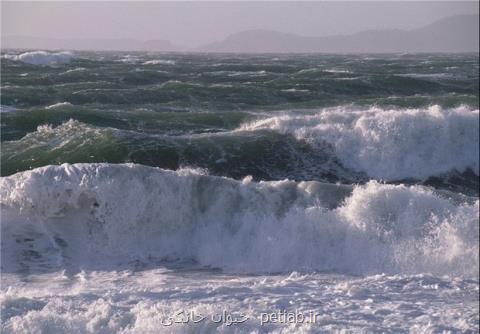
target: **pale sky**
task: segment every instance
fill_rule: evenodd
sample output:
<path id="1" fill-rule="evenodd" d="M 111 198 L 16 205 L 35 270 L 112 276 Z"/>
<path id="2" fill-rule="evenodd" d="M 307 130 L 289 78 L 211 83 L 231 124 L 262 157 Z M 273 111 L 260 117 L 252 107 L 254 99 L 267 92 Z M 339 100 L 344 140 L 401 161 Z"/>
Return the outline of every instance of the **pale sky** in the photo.
<path id="1" fill-rule="evenodd" d="M 479 2 L 449 2 L 445 1 L 415 2 L 411 1 L 395 2 L 251 2 L 133 2 L 13 2 L 1 1 L 2 36 L 15 35 L 54 38 L 131 38 L 140 40 L 159 39 L 166 39 L 176 44 L 193 47 L 221 40 L 233 33 L 251 29 L 268 29 L 310 36 L 320 36 L 336 34 L 347 34 L 370 29 L 410 29 L 417 28 L 444 17 L 459 14 L 479 14 Z"/>

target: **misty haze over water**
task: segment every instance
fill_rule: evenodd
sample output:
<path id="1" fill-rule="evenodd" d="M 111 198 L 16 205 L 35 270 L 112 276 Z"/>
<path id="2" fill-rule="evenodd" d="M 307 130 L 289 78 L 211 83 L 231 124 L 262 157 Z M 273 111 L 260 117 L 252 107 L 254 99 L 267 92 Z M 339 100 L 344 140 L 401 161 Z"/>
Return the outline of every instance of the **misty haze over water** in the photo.
<path id="1" fill-rule="evenodd" d="M 2 48 L 92 50 L 204 52 L 288 52 L 366 53 L 403 52 L 476 52 L 478 48 L 478 2 L 368 2 L 322 2 L 296 3 L 286 2 L 274 3 L 256 2 L 248 3 L 234 2 L 226 3 L 114 2 L 65 3 L 59 2 L 2 2 Z M 84 17 L 89 17 L 86 25 Z"/>

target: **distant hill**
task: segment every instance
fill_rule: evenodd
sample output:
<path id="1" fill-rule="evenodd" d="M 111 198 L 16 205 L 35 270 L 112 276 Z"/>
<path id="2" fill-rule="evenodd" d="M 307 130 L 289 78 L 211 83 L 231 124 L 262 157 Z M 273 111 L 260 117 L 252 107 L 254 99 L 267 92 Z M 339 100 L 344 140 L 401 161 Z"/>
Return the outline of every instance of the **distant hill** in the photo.
<path id="1" fill-rule="evenodd" d="M 442 19 L 424 27 L 412 30 L 371 30 L 349 35 L 340 35 L 321 37 L 309 37 L 267 30 L 252 30 L 236 33 L 219 42 L 207 45 L 197 49 L 197 51 L 208 52 L 235 52 L 258 53 L 262 52 L 285 53 L 319 52 L 338 53 L 379 53 L 402 52 L 479 52 L 479 15 L 459 15 Z"/>
<path id="2" fill-rule="evenodd" d="M 64 50 L 149 51 L 180 51 L 258 53 L 264 52 L 279 53 L 299 53 L 314 52 L 337 53 L 379 53 L 402 52 L 479 52 L 479 15 L 459 15 L 442 19 L 424 27 L 412 30 L 375 30 L 365 31 L 350 35 L 340 35 L 321 37 L 310 37 L 268 30 L 248 30 L 231 35 L 222 41 L 191 50 L 173 44 L 167 40 L 157 40 L 141 41 L 133 39 L 58 39 L 21 36 L 2 36 L 1 43 L 2 49 L 10 48 Z"/>

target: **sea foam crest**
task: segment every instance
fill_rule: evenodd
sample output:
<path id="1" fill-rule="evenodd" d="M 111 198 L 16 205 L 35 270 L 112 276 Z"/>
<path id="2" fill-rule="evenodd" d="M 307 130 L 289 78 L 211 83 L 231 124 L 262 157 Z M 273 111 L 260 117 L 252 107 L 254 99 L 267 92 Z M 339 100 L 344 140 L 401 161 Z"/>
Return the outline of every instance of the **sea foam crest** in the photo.
<path id="1" fill-rule="evenodd" d="M 73 105 L 69 102 L 60 102 L 58 103 L 52 104 L 45 107 L 45 109 L 49 110 L 54 109 L 58 109 L 64 107 L 69 107 Z"/>
<path id="2" fill-rule="evenodd" d="M 463 197 L 453 200 L 422 186 L 387 185 L 372 181 L 362 186 L 341 186 L 311 182 L 278 181 L 257 183 L 250 180 L 238 181 L 184 170 L 176 172 L 136 165 L 84 164 L 48 166 L 0 179 L 2 204 L 2 265 L 5 272 L 19 270 L 18 266 L 46 269 L 103 267 L 135 261 L 149 262 L 153 259 L 169 261 L 193 261 L 204 266 L 215 267 L 234 272 L 272 272 L 296 270 L 312 271 L 329 270 L 350 273 L 410 273 L 429 272 L 439 274 L 478 276 L 479 203 L 477 199 Z"/>
<path id="3" fill-rule="evenodd" d="M 174 65 L 176 62 L 174 60 L 164 59 L 152 59 L 154 60 L 149 60 L 142 63 L 144 65 Z"/>
<path id="4" fill-rule="evenodd" d="M 270 117 L 240 126 L 239 131 L 247 131 L 270 130 L 292 135 L 301 140 L 305 140 L 314 145 L 326 142 L 334 148 L 335 153 L 345 166 L 353 170 L 364 172 L 372 178 L 387 180 L 399 180 L 413 178 L 422 180 L 429 177 L 454 170 L 462 172 L 469 168 L 479 175 L 479 109 L 473 110 L 465 106 L 451 109 L 443 109 L 437 105 L 423 109 L 391 109 L 371 108 L 367 110 L 353 110 L 347 107 L 340 107 L 325 109 L 313 115 L 298 115 L 292 114 Z"/>
<path id="5" fill-rule="evenodd" d="M 66 52 L 68 51 L 54 53 L 43 51 L 30 51 L 32 52 L 27 52 L 17 55 L 4 55 L 5 58 L 30 64 L 35 65 L 65 64 L 70 62 L 73 56 L 72 52 Z"/>

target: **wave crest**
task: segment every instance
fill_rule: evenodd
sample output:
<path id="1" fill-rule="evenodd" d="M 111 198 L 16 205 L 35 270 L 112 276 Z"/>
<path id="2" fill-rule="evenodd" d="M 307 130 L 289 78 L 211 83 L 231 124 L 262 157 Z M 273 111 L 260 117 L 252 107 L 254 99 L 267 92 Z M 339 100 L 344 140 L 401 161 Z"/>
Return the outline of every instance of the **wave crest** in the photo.
<path id="1" fill-rule="evenodd" d="M 4 55 L 5 58 L 16 61 L 20 61 L 28 64 L 35 65 L 65 64 L 70 62 L 73 56 L 74 55 L 70 52 L 65 51 L 63 52 L 52 53 L 44 51 L 34 51 L 30 52 L 26 52 L 18 55 Z"/>
<path id="2" fill-rule="evenodd" d="M 311 182 L 276 181 L 255 183 L 246 178 L 243 182 L 186 171 L 173 172 L 137 165 L 83 164 L 65 165 L 48 166 L 1 179 L 2 211 L 2 265 L 5 271 L 19 270 L 18 265 L 45 270 L 49 268 L 84 268 L 136 261 L 194 261 L 200 265 L 220 268 L 234 272 L 268 272 L 298 270 L 315 271 L 337 271 L 351 273 L 411 273 L 426 272 L 478 276 L 479 200 L 463 197 L 453 200 L 422 186 L 387 185 L 372 181 L 363 186 L 341 186 Z"/>
<path id="3" fill-rule="evenodd" d="M 464 106 L 452 109 L 443 109 L 437 105 L 424 109 L 409 109 L 391 110 L 372 108 L 362 111 L 356 111 L 346 107 L 338 107 L 324 110 L 314 115 L 285 115 L 272 117 L 245 124 L 238 129 L 242 131 L 270 130 L 292 135 L 301 140 L 305 140 L 315 145 L 327 142 L 334 147 L 335 153 L 345 166 L 353 170 L 364 172 L 372 178 L 392 181 L 412 178 L 421 180 L 454 170 L 462 172 L 469 168 L 479 175 L 479 110 L 473 110 Z"/>

